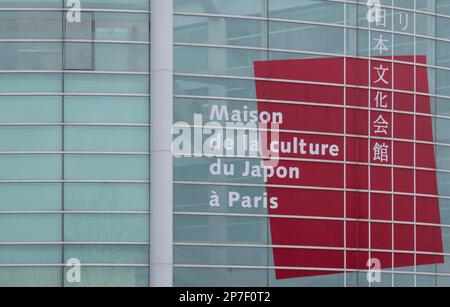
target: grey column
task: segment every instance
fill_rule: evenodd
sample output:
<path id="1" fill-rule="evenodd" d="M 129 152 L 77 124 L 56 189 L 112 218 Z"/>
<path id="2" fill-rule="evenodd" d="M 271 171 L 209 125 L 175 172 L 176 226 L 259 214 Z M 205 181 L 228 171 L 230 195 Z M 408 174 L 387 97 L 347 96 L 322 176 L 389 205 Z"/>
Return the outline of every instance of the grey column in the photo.
<path id="1" fill-rule="evenodd" d="M 171 287 L 173 282 L 173 163 L 171 150 L 173 114 L 173 0 L 151 0 L 151 150 L 151 165 L 150 184 L 151 188 L 150 211 L 150 242 L 151 246 L 150 255 L 150 287 Z"/>

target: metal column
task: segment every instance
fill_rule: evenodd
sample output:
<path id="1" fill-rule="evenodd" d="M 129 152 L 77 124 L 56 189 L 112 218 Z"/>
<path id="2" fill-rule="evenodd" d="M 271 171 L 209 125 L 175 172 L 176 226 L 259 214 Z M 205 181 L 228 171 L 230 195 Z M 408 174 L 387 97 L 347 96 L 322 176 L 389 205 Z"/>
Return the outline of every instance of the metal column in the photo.
<path id="1" fill-rule="evenodd" d="M 173 0 L 151 0 L 151 150 L 151 172 L 150 176 L 151 186 L 150 213 L 150 242 L 151 246 L 150 257 L 150 287 L 169 287 L 173 285 L 173 210 L 172 206 L 173 200 L 173 159 L 171 150 L 173 115 Z"/>

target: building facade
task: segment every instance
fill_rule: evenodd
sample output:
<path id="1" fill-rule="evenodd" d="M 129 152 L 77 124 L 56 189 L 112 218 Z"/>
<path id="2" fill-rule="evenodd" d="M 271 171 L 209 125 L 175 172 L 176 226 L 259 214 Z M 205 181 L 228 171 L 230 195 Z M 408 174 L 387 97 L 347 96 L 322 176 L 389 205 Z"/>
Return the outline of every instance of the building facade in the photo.
<path id="1" fill-rule="evenodd" d="M 450 188 L 450 26 L 450 4 L 445 0 L 172 0 L 153 0 L 82 0 L 78 2 L 61 0 L 0 0 L 0 237 L 0 286 L 147 286 L 151 285 L 203 286 L 450 286 Z M 80 280 L 69 279 L 74 263 L 81 263 Z"/>

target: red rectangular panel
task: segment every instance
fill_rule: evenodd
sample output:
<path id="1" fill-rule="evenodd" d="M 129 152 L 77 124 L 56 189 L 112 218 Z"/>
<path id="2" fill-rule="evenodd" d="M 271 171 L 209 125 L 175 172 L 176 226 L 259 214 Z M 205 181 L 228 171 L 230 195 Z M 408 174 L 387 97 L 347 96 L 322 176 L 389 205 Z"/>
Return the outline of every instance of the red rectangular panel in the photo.
<path id="1" fill-rule="evenodd" d="M 310 154 L 301 157 L 312 162 L 280 160 L 278 167 L 299 167 L 301 176 L 297 180 L 269 177 L 267 184 L 306 187 L 301 189 L 285 188 L 267 188 L 268 197 L 278 197 L 279 205 L 277 209 L 269 209 L 269 213 L 275 215 L 297 215 L 305 218 L 270 218 L 271 244 L 282 245 L 309 246 L 313 249 L 273 248 L 274 263 L 278 267 L 296 267 L 300 270 L 276 269 L 276 278 L 280 279 L 340 273 L 344 266 L 344 251 L 338 249 L 344 247 L 344 221 L 327 219 L 348 217 L 346 224 L 346 247 L 351 248 L 366 248 L 387 250 L 387 252 L 363 252 L 347 251 L 347 269 L 367 269 L 366 264 L 369 256 L 381 260 L 382 268 L 414 266 L 414 233 L 418 251 L 443 253 L 441 228 L 437 226 L 417 227 L 403 222 L 413 222 L 415 214 L 418 222 L 440 224 L 436 171 L 414 170 L 414 139 L 433 143 L 432 121 L 429 97 L 425 95 L 417 96 L 405 93 L 392 94 L 391 89 L 428 93 L 428 69 L 417 69 L 417 78 L 414 77 L 414 66 L 380 61 L 369 61 L 365 59 L 347 59 L 347 91 L 344 91 L 344 62 L 342 58 L 308 59 L 268 61 L 255 62 L 256 84 L 259 112 L 282 112 L 284 119 L 280 129 L 302 131 L 297 133 L 280 134 L 280 141 L 288 140 L 295 136 L 310 143 L 334 143 L 341 149 L 336 157 L 324 156 L 318 158 Z M 434 169 L 436 164 L 433 145 L 416 144 L 416 166 Z M 439 263 L 444 262 L 444 257 L 417 254 L 416 265 Z M 391 192 L 414 193 L 429 195 L 416 198 L 416 211 L 414 215 L 414 197 L 406 195 L 392 195 Z M 392 115 L 393 111 L 416 111 L 425 114 L 417 117 L 403 112 Z M 396 60 L 410 62 L 414 56 L 396 56 Z M 293 153 L 280 153 L 281 158 L 297 158 Z M 426 56 L 417 56 L 416 63 L 426 63 Z M 367 90 L 359 86 L 367 87 L 369 83 L 378 90 Z M 335 189 L 321 192 L 317 187 Z M 393 248 L 405 253 L 388 252 Z M 267 100 L 279 102 L 284 101 L 293 103 L 271 103 Z M 344 179 L 348 190 L 344 195 Z M 378 222 L 367 223 L 369 217 Z M 343 134 L 345 126 L 346 137 L 332 134 Z M 326 247 L 339 248 L 324 251 Z M 368 188 L 372 191 L 369 198 L 367 192 Z M 360 108 L 370 106 L 370 111 Z M 344 115 L 344 100 L 347 107 Z M 367 166 L 368 161 L 376 165 Z M 347 164 L 342 163 L 345 155 Z M 414 118 L 417 123 L 414 132 Z"/>

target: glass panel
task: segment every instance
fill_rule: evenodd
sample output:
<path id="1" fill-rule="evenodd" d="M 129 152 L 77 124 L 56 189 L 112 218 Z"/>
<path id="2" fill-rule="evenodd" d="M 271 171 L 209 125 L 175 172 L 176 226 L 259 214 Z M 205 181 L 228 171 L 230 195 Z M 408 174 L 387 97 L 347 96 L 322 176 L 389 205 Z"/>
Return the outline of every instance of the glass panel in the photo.
<path id="1" fill-rule="evenodd" d="M 254 70 L 253 65 L 254 61 L 267 60 L 267 52 L 263 51 L 244 50 L 240 50 L 220 48 L 184 47 L 176 47 L 174 51 L 174 55 L 175 71 L 182 73 L 203 73 L 236 76 L 254 77 Z M 189 61 L 185 61 L 186 57 L 193 59 Z"/>
<path id="2" fill-rule="evenodd" d="M 344 30 L 337 27 L 331 27 L 288 23 L 274 22 L 270 22 L 269 24 L 270 30 L 269 35 L 270 48 L 295 50 L 313 52 L 323 52 L 337 54 L 342 54 L 344 51 Z"/>
<path id="3" fill-rule="evenodd" d="M 436 287 L 449 287 L 450 285 L 450 277 L 448 276 L 436 276 Z"/>
<path id="4" fill-rule="evenodd" d="M 31 92 L 44 93 L 52 92 L 61 93 L 61 74 L 43 74 L 35 73 L 31 74 L 21 73 L 15 73 L 13 74 L 0 74 L 0 93 L 10 93 L 15 92 L 20 93 L 22 92 L 27 93 Z"/>
<path id="5" fill-rule="evenodd" d="M 61 262 L 62 256 L 62 247 L 59 245 L 8 245 L 4 246 L 0 246 L 0 264 L 57 264 Z"/>
<path id="6" fill-rule="evenodd" d="M 9 11 L 7 12 L 0 12 L 0 30 L 1 28 L 0 37 L 2 39 L 62 39 L 62 32 L 61 13 L 57 12 L 19 12 Z M 4 8 L 5 4 L 0 0 L 0 7 Z"/>
<path id="7" fill-rule="evenodd" d="M 275 18 L 297 20 L 317 22 L 321 22 L 343 24 L 344 22 L 344 7 L 343 3 L 318 0 L 278 0 L 276 1 L 269 1 L 269 15 L 271 18 Z"/>
<path id="8" fill-rule="evenodd" d="M 149 260 L 149 244 L 146 245 L 67 245 L 64 249 L 65 262 L 72 258 L 78 258 L 82 264 L 147 264 Z"/>
<path id="9" fill-rule="evenodd" d="M 149 42 L 149 19 L 147 14 L 127 14 L 123 13 L 119 14 L 115 13 L 95 13 L 95 38 L 98 40 L 114 40 L 137 41 Z"/>
<path id="10" fill-rule="evenodd" d="M 65 43 L 65 69 L 74 70 L 93 70 L 93 57 L 92 53 L 93 47 L 92 43 Z"/>
<path id="11" fill-rule="evenodd" d="M 65 89 L 67 92 L 84 93 L 134 93 L 148 94 L 150 85 L 148 76 L 117 75 L 99 74 L 92 75 L 86 74 L 66 74 L 65 79 Z"/>
<path id="12" fill-rule="evenodd" d="M 65 17 L 66 22 L 65 23 L 65 39 L 89 40 L 93 40 L 94 37 L 93 32 L 93 13 L 83 12 L 81 18 L 80 22 L 69 22 Z"/>
<path id="13" fill-rule="evenodd" d="M 132 268 L 110 267 L 85 267 L 81 266 L 81 283 L 70 283 L 65 280 L 63 285 L 66 287 L 148 287 L 149 281 L 149 269 L 140 267 Z M 67 273 L 67 267 L 64 272 Z"/>
<path id="14" fill-rule="evenodd" d="M 0 43 L 0 50 L 3 50 L 0 54 L 0 69 L 5 70 L 56 70 L 61 69 L 62 64 L 61 59 L 62 49 L 60 43 L 26 43 L 28 42 L 12 43 Z"/>
<path id="15" fill-rule="evenodd" d="M 220 212 L 260 214 L 267 214 L 267 205 L 265 208 L 261 199 L 257 208 L 254 207 L 254 203 L 255 197 L 263 197 L 266 191 L 265 187 L 232 187 L 212 185 L 181 185 L 176 184 L 174 187 L 174 210 L 177 212 Z M 212 208 L 210 205 L 210 199 L 209 197 L 213 191 L 216 193 L 221 201 L 222 206 Z M 251 206 L 246 208 L 241 205 L 244 198 L 248 198 L 253 201 Z"/>
<path id="16" fill-rule="evenodd" d="M 102 214 L 89 215 L 83 214 L 66 214 L 64 221 L 64 230 L 65 240 L 69 241 L 84 242 L 145 242 L 149 241 L 149 219 L 148 215 L 142 214 L 139 215 L 135 214 L 118 214 L 110 215 Z"/>
<path id="17" fill-rule="evenodd" d="M 117 156 L 97 155 L 93 156 L 85 155 L 66 155 L 65 160 L 65 174 L 67 179 L 80 180 L 148 180 L 149 176 L 149 158 L 144 156 Z"/>
<path id="18" fill-rule="evenodd" d="M 61 286 L 61 269 L 59 268 L 50 267 L 46 268 L 40 267 L 31 268 L 27 267 L 17 267 L 15 268 L 0 268 L 0 286 L 3 287 L 57 287 Z"/>
<path id="19" fill-rule="evenodd" d="M 255 90 L 255 80 L 244 80 L 220 78 L 187 77 L 175 76 L 175 87 L 174 91 L 176 95 L 195 95 L 206 96 L 225 97 L 248 98 L 252 98 L 256 97 Z"/>
<path id="20" fill-rule="evenodd" d="M 42 242 L 61 241 L 61 216 L 56 214 L 52 215 L 46 214 L 0 214 L 0 242 Z"/>
<path id="21" fill-rule="evenodd" d="M 448 18 L 436 17 L 436 35 L 441 38 L 448 39 L 450 38 L 450 27 L 449 29 L 450 22 L 450 18 Z"/>
<path id="22" fill-rule="evenodd" d="M 257 47 L 265 47 L 267 40 L 267 27 L 264 22 L 257 20 L 236 19 L 230 18 L 205 17 L 175 16 L 174 35 L 174 41 L 181 43 L 203 43 L 225 45 L 233 45 Z"/>
<path id="23" fill-rule="evenodd" d="M 74 97 L 66 96 L 64 101 L 65 105 L 65 122 L 86 123 L 149 123 L 150 109 L 148 97 Z M 89 113 L 85 111 L 89 109 Z"/>
<path id="24" fill-rule="evenodd" d="M 55 96 L 0 96 L 0 122 L 48 122 L 61 122 L 61 97 Z M 23 111 L 27 109 L 27 113 Z"/>
<path id="25" fill-rule="evenodd" d="M 0 0 L 0 7 L 11 8 L 60 8 L 62 2 L 59 0 L 44 0 L 40 1 L 32 0 Z"/>
<path id="26" fill-rule="evenodd" d="M 61 209 L 61 199 L 62 189 L 61 184 L 47 184 L 43 183 L 35 184 L 26 184 L 22 183 L 14 184 L 8 184 L 4 183 L 0 185 L 0 193 L 2 196 L 2 200 L 0 203 L 0 211 L 49 211 L 51 210 L 56 211 Z"/>
<path id="27" fill-rule="evenodd" d="M 209 13 L 218 14 L 240 15 L 245 16 L 266 16 L 267 0 L 229 0 L 225 1 L 219 0 L 212 0 L 207 2 L 200 0 L 174 0 L 174 10 L 177 12 Z"/>
<path id="28" fill-rule="evenodd" d="M 16 127 L 0 126 L 0 138 L 2 141 L 0 144 L 0 151 L 57 151 L 61 150 L 61 127 L 22 127 L 18 126 Z"/>
<path id="29" fill-rule="evenodd" d="M 103 184 L 92 184 L 65 184 L 65 191 L 64 195 L 65 209 L 71 211 L 87 211 L 91 210 L 96 211 L 149 211 L 149 205 L 150 189 L 148 184 L 117 184 L 113 183 Z"/>
<path id="30" fill-rule="evenodd" d="M 436 0 L 436 11 L 437 13 L 446 15 L 450 16 L 450 4 L 445 0 Z"/>
<path id="31" fill-rule="evenodd" d="M 178 246 L 180 247 L 174 246 L 174 261 L 176 264 L 213 265 L 230 265 L 253 266 L 268 266 L 270 256 L 269 249 L 263 248 L 241 247 L 219 247 L 211 246 L 213 247 Z"/>
<path id="32" fill-rule="evenodd" d="M 432 36 L 436 36 L 436 21 L 434 16 L 427 15 L 421 14 L 416 14 L 416 19 L 417 25 L 416 30 L 416 34 L 423 35 Z"/>
<path id="33" fill-rule="evenodd" d="M 450 71 L 448 71 L 440 69 L 436 69 L 436 92 L 439 96 L 440 95 L 450 96 Z"/>
<path id="34" fill-rule="evenodd" d="M 437 52 L 436 59 L 436 64 L 440 66 L 446 67 L 450 67 L 450 43 L 446 42 L 436 42 L 436 54 Z"/>
<path id="35" fill-rule="evenodd" d="M 2 171 L 0 174 L 0 180 L 56 180 L 61 179 L 61 155 L 0 155 L 0 168 Z"/>
<path id="36" fill-rule="evenodd" d="M 82 7 L 89 8 L 107 9 L 138 10 L 150 10 L 149 0 L 128 0 L 125 2 L 122 0 L 90 0 L 85 2 L 84 1 Z"/>
<path id="37" fill-rule="evenodd" d="M 419 287 L 436 287 L 437 280 L 437 276 L 425 275 L 426 276 L 418 275 L 416 278 L 416 285 Z"/>
<path id="38" fill-rule="evenodd" d="M 213 287 L 243 287 L 250 285 L 257 287 L 277 287 L 281 286 L 286 287 L 339 287 L 344 285 L 344 278 L 342 274 L 337 275 L 319 276 L 320 277 L 280 280 L 276 280 L 274 271 L 265 269 L 227 268 L 220 269 L 204 268 L 176 268 L 174 271 L 174 285 L 178 287 L 201 287 L 205 285 Z M 382 279 L 387 283 L 392 279 L 386 275 Z M 365 280 L 365 274 L 361 274 L 360 281 Z M 349 273 L 349 286 L 351 286 L 351 273 Z M 195 280 L 189 276 L 196 276 Z M 356 284 L 357 278 L 354 278 Z M 264 300 L 265 296 L 261 298 Z"/>
<path id="39" fill-rule="evenodd" d="M 124 152 L 149 152 L 149 128 L 123 127 L 66 127 L 64 131 L 65 141 L 65 149 L 69 151 L 101 151 Z"/>
<path id="40" fill-rule="evenodd" d="M 108 44 L 95 44 L 95 70 L 108 71 L 149 72 L 149 61 L 150 57 L 149 52 L 149 47 L 145 45 Z"/>
<path id="41" fill-rule="evenodd" d="M 248 217 L 218 216 L 189 216 L 175 215 L 174 220 L 174 238 L 175 242 L 198 242 L 221 243 L 244 243 L 267 244 L 267 235 L 268 227 L 266 218 Z"/>

